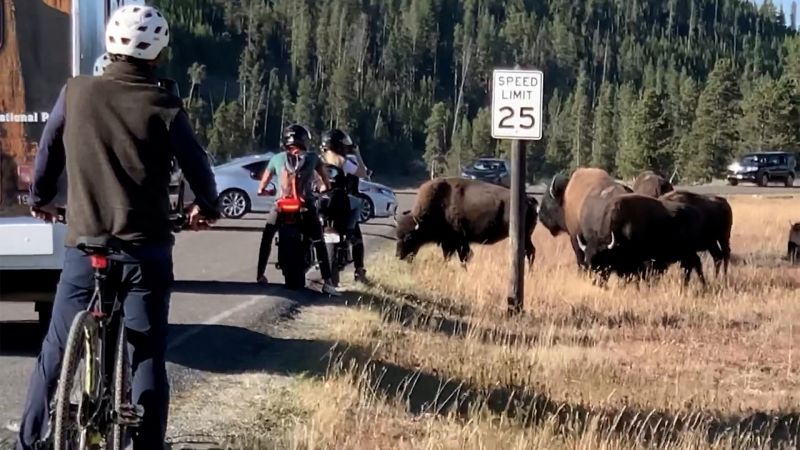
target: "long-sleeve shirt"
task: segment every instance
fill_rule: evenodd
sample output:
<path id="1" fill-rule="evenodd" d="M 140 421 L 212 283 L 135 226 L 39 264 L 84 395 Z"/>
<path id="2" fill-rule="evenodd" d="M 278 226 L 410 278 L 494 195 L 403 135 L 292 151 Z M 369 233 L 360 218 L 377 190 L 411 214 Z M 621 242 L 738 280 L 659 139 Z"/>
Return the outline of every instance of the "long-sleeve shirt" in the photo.
<path id="1" fill-rule="evenodd" d="M 169 229 L 166 216 L 168 207 L 169 159 L 175 157 L 195 197 L 195 202 L 206 217 L 219 218 L 216 183 L 206 153 L 196 140 L 187 115 L 180 105 L 180 100 L 153 85 L 116 83 L 116 80 L 131 81 L 151 80 L 148 73 L 143 74 L 123 63 L 116 63 L 109 66 L 105 77 L 73 79 L 61 91 L 42 134 L 35 163 L 30 203 L 35 206 L 50 205 L 58 192 L 58 179 L 68 166 L 69 197 L 67 208 L 67 222 L 77 222 L 78 232 L 85 234 L 112 234 L 125 240 L 136 241 L 165 240 Z M 153 123 L 154 118 L 162 119 L 166 129 Z M 68 236 L 68 245 L 77 237 Z"/>

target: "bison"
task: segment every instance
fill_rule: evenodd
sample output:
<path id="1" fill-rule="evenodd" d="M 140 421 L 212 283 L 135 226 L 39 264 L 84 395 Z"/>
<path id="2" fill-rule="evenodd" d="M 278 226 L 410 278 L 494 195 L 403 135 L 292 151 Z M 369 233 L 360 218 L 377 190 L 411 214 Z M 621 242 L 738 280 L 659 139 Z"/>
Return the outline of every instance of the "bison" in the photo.
<path id="1" fill-rule="evenodd" d="M 790 228 L 788 241 L 787 258 L 791 264 L 795 264 L 800 263 L 800 221 L 791 225 Z"/>
<path id="2" fill-rule="evenodd" d="M 590 221 L 585 223 L 582 218 L 582 212 L 586 204 L 594 204 L 598 202 L 606 202 L 619 195 L 631 193 L 631 189 L 613 178 L 604 170 L 596 168 L 577 168 L 569 178 L 560 174 L 554 177 L 548 189 L 543 196 L 538 214 L 539 220 L 550 232 L 554 237 L 564 232 L 568 234 L 578 265 L 586 269 L 585 257 L 577 242 L 577 236 L 587 228 L 591 229 L 595 225 Z"/>
<path id="3" fill-rule="evenodd" d="M 688 284 L 692 271 L 696 271 L 701 282 L 705 284 L 701 261 L 696 252 L 702 245 L 702 214 L 699 208 L 691 204 L 659 199 L 638 194 L 623 194 L 603 203 L 587 203 L 584 216 L 588 220 L 593 220 L 596 226 L 590 231 L 584 231 L 577 236 L 577 242 L 585 256 L 585 264 L 600 273 L 604 282 L 612 272 L 622 277 L 634 275 L 642 276 L 648 269 L 663 273 L 672 263 L 680 262 L 684 272 L 684 285 Z"/>
<path id="4" fill-rule="evenodd" d="M 659 197 L 661 200 L 689 204 L 699 209 L 702 217 L 701 223 L 700 238 L 702 242 L 700 251 L 708 251 L 714 261 L 715 276 L 719 275 L 720 266 L 723 266 L 723 274 L 727 275 L 731 254 L 730 239 L 733 221 L 732 208 L 725 198 L 713 195 L 703 195 L 681 190 L 670 192 Z"/>
<path id="5" fill-rule="evenodd" d="M 633 192 L 639 194 L 657 198 L 665 194 L 674 190 L 674 188 L 668 180 L 660 175 L 652 171 L 643 171 L 635 180 L 633 186 Z"/>
<path id="6" fill-rule="evenodd" d="M 445 177 L 425 182 L 420 186 L 417 198 L 412 210 L 403 212 L 397 221 L 396 234 L 396 256 L 402 260 L 410 260 L 424 244 L 437 243 L 442 249 L 446 261 L 457 251 L 461 263 L 466 265 L 472 254 L 469 243 L 494 244 L 508 237 L 510 213 L 510 189 L 481 181 L 454 177 Z M 537 222 L 537 209 L 538 203 L 533 197 L 527 197 L 525 221 L 525 253 L 530 266 L 535 260 L 535 248 L 531 239 L 532 232 Z"/>

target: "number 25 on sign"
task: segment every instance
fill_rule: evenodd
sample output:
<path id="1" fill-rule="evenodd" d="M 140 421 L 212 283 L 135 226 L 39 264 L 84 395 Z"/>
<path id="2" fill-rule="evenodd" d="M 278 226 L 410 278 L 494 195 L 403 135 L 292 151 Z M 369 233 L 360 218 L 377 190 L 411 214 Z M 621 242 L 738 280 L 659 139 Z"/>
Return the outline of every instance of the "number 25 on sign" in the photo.
<path id="1" fill-rule="evenodd" d="M 542 139 L 543 81 L 543 73 L 537 70 L 497 69 L 493 71 L 492 98 L 492 137 L 498 139 L 538 140 Z"/>

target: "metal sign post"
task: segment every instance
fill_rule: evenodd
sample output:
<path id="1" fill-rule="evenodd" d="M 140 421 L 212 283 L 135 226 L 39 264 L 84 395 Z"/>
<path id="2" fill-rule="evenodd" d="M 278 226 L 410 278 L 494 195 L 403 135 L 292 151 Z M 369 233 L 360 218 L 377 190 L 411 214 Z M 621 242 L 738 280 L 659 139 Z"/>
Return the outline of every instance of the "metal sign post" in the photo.
<path id="1" fill-rule="evenodd" d="M 510 221 L 509 226 L 511 274 L 507 300 L 510 314 L 516 314 L 522 311 L 524 298 L 524 226 L 526 211 L 526 169 L 525 140 L 541 140 L 543 132 L 542 122 L 543 104 L 543 72 L 536 70 L 521 70 L 518 65 L 514 70 L 499 69 L 493 70 L 492 98 L 492 137 L 496 139 L 512 139 Z"/>

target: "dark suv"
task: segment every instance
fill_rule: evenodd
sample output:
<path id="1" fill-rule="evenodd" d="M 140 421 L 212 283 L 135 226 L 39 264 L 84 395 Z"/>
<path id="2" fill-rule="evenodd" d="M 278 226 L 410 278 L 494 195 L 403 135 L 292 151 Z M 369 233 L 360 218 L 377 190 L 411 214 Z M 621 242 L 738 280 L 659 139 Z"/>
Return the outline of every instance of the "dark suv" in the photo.
<path id="1" fill-rule="evenodd" d="M 506 187 L 510 187 L 510 166 L 506 160 L 495 158 L 479 158 L 463 170 L 461 176 L 465 178 L 474 179 Z"/>
<path id="2" fill-rule="evenodd" d="M 756 183 L 760 186 L 765 186 L 770 182 L 783 182 L 785 186 L 792 187 L 796 178 L 797 158 L 794 154 L 786 152 L 757 152 L 743 155 L 739 160 L 728 166 L 727 175 L 728 183 L 733 186 L 737 185 L 740 181 Z"/>

